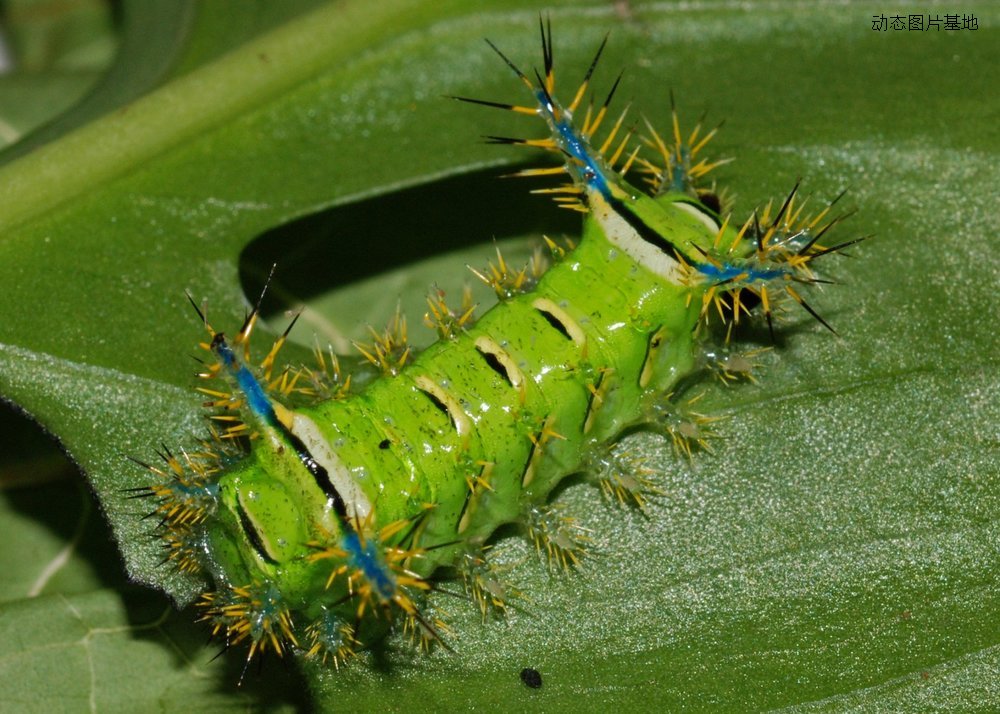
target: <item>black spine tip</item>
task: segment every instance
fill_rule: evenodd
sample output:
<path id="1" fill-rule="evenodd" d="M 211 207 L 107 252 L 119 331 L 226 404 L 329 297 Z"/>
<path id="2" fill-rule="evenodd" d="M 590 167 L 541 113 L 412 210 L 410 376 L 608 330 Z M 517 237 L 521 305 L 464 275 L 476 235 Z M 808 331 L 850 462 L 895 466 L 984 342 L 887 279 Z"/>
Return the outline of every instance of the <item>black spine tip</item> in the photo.
<path id="1" fill-rule="evenodd" d="M 608 107 L 610 104 L 618 88 L 623 77 L 624 71 L 620 72 L 616 79 L 603 104 L 604 107 Z"/>
<path id="2" fill-rule="evenodd" d="M 552 40 L 551 19 L 544 20 L 540 13 L 539 18 L 539 24 L 542 47 L 545 73 L 546 77 L 550 77 L 553 67 L 553 51 Z"/>
<path id="3" fill-rule="evenodd" d="M 198 316 L 200 321 L 207 326 L 207 320 L 205 315 L 202 309 L 198 305 L 195 301 L 191 293 L 185 290 L 186 297 Z"/>
<path id="4" fill-rule="evenodd" d="M 287 337 L 290 333 L 301 316 L 302 314 L 302 309 L 298 309 L 300 310 L 295 314 L 290 323 L 284 331 L 282 335 L 283 339 Z"/>
<path id="5" fill-rule="evenodd" d="M 801 178 L 799 178 L 789 193 L 777 214 L 771 223 L 772 228 L 778 225 L 784 217 L 801 184 Z"/>
<path id="6" fill-rule="evenodd" d="M 527 77 L 492 41 L 486 38 L 485 41 L 516 74 L 523 80 L 527 81 Z"/>
<path id="7" fill-rule="evenodd" d="M 512 104 L 472 98 L 452 95 L 447 95 L 449 98 L 468 103 L 506 110 L 513 110 L 514 106 Z"/>
<path id="8" fill-rule="evenodd" d="M 824 319 L 805 301 L 800 299 L 799 302 L 804 309 L 815 319 L 833 334 L 839 337 L 839 333 Z"/>
<path id="9" fill-rule="evenodd" d="M 606 34 L 603 39 L 588 69 L 583 81 L 584 83 L 588 83 L 595 71 L 609 38 L 609 34 Z"/>

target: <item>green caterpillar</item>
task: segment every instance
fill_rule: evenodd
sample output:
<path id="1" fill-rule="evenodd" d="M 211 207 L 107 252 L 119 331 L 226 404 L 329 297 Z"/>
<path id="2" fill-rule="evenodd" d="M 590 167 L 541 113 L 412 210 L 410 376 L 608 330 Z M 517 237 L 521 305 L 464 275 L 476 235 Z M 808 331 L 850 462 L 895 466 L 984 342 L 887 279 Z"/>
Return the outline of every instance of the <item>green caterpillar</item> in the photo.
<path id="1" fill-rule="evenodd" d="M 544 118 L 550 134 L 539 141 L 491 136 L 491 141 L 547 149 L 563 157 L 562 166 L 520 172 L 526 176 L 565 174 L 570 181 L 550 190 L 560 204 L 584 212 L 582 239 L 569 251 L 550 243 L 555 263 L 547 270 L 511 270 L 502 259 L 482 275 L 502 301 L 475 321 L 470 307 L 452 311 L 439 297 L 430 301 L 432 322 L 442 339 L 413 358 L 399 320 L 362 351 L 384 374 L 357 392 L 322 353 L 319 368 L 275 369 L 281 337 L 258 367 L 251 366 L 249 339 L 258 317 L 255 309 L 232 340 L 208 326 L 213 363 L 202 376 L 225 385 L 204 388 L 214 415 L 225 426 L 194 451 L 161 454 L 164 465 L 146 466 L 160 477 L 136 495 L 155 497 L 169 561 L 182 570 L 201 573 L 214 585 L 200 599 L 204 619 L 230 644 L 248 643 L 248 659 L 263 651 L 303 653 L 339 665 L 397 620 L 424 642 L 443 642 L 444 623 L 421 612 L 422 595 L 433 588 L 432 574 L 444 565 L 460 571 L 480 608 L 504 607 L 507 591 L 490 571 L 484 550 L 499 525 L 520 522 L 539 549 L 563 566 L 577 563 L 584 546 L 574 521 L 546 505 L 550 492 L 564 477 L 585 468 L 595 473 L 608 494 L 642 506 L 644 492 L 656 489 L 647 475 L 617 461 L 611 445 L 625 429 L 643 424 L 670 436 L 681 453 L 705 442 L 706 417 L 680 417 L 670 394 L 681 379 L 710 364 L 727 380 L 751 375 L 749 357 L 707 349 L 716 315 L 728 329 L 759 308 L 770 327 L 776 303 L 789 298 L 829 327 L 802 298 L 799 287 L 817 282 L 812 263 L 857 241 L 824 247 L 819 242 L 839 218 L 804 217 L 794 189 L 775 213 L 769 206 L 736 228 L 720 217 L 720 201 L 697 184 L 715 165 L 698 156 L 715 132 L 696 129 L 684 140 L 674 114 L 672 143 L 652 132 L 636 147 L 620 116 L 601 143 L 595 140 L 615 91 L 578 120 L 603 43 L 569 105 L 556 99 L 550 27 L 540 22 L 545 71 L 532 80 L 490 43 L 531 92 L 533 105 L 520 106 L 467 98 L 457 99 Z M 634 169 L 645 177 L 651 192 L 640 191 L 624 178 Z"/>

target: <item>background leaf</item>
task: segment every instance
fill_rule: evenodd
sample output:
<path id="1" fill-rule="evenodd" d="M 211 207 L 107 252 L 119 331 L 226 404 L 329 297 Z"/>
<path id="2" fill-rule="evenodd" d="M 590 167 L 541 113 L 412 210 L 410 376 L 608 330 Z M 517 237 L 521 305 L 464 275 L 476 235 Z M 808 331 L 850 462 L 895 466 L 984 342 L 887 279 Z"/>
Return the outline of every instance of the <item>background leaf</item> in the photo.
<path id="1" fill-rule="evenodd" d="M 505 622 L 479 623 L 473 608 L 448 600 L 458 656 L 416 657 L 395 639 L 340 674 L 269 665 L 238 691 L 239 657 L 212 658 L 195 644 L 204 634 L 150 591 L 126 586 L 90 502 L 73 483 L 40 484 L 47 457 L 13 447 L 29 441 L 20 425 L 5 430 L 4 479 L 29 484 L 5 493 L 0 561 L 7 575 L 0 607 L 0 702 L 27 711 L 244 708 L 250 706 L 406 708 L 419 701 L 444 708 L 638 708 L 846 710 L 996 709 L 998 692 L 998 412 L 995 224 L 997 172 L 997 10 L 985 1 L 935 5 L 930 14 L 973 14 L 978 31 L 872 32 L 871 15 L 919 12 L 912 7 L 797 3 L 611 4 L 578 1 L 552 4 L 558 68 L 568 85 L 582 72 L 605 32 L 613 30 L 603 77 L 626 66 L 625 95 L 659 126 L 664 124 L 672 88 L 688 124 L 705 108 L 727 123 L 715 151 L 739 159 L 720 172 L 719 183 L 735 187 L 740 212 L 787 190 L 798 175 L 821 201 L 848 185 L 858 212 L 840 234 L 877 233 L 877 238 L 830 267 L 846 284 L 823 292 L 816 305 L 843 335 L 833 339 L 804 316 L 792 314 L 759 386 L 708 387 L 707 408 L 729 416 L 717 451 L 684 465 L 657 439 L 631 436 L 626 443 L 661 467 L 666 496 L 644 516 L 605 505 L 592 488 L 573 482 L 558 495 L 594 532 L 594 557 L 583 575 L 549 575 L 518 538 L 501 539 L 497 553 L 530 599 Z M 159 548 L 120 491 L 144 478 L 123 456 L 150 458 L 158 443 L 183 444 L 202 428 L 189 360 L 202 329 L 184 304 L 184 289 L 207 301 L 215 325 L 237 325 L 243 310 L 237 267 L 241 260 L 247 295 L 278 254 L 280 296 L 307 299 L 316 316 L 303 335 L 348 336 L 391 311 L 397 296 L 416 318 L 427 281 L 456 291 L 467 262 L 481 263 L 492 250 L 487 241 L 574 231 L 572 221 L 486 166 L 530 158 L 474 142 L 480 134 L 536 131 L 530 120 L 448 103 L 444 93 L 516 100 L 519 87 L 479 38 L 487 34 L 523 66 L 538 62 L 536 3 L 389 2 L 337 3 L 257 37 L 225 39 L 230 13 L 191 6 L 215 21 L 164 44 L 161 72 L 83 121 L 0 168 L 0 273 L 0 391 L 57 437 L 99 493 L 132 577 L 188 599 L 195 586 L 156 566 Z M 526 690 L 516 675 L 526 665 L 543 672 L 543 689 Z M 311 685 L 311 700 L 301 698 L 300 675 Z M 136 46 L 126 22 L 121 47 Z"/>

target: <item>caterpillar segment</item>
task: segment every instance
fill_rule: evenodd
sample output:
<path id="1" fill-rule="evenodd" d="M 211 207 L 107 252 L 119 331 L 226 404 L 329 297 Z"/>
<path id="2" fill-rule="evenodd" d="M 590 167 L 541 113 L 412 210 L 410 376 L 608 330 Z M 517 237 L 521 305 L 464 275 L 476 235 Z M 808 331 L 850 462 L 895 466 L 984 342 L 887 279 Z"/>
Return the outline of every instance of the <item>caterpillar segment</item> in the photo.
<path id="1" fill-rule="evenodd" d="M 452 339 L 473 324 L 475 311 L 477 306 L 473 303 L 471 289 L 467 284 L 462 294 L 462 301 L 459 307 L 455 308 L 449 305 L 444 291 L 435 287 L 427 297 L 428 312 L 424 314 L 423 324 L 437 332 L 439 339 Z"/>
<path id="2" fill-rule="evenodd" d="M 462 580 L 465 592 L 479 608 L 484 622 L 492 615 L 502 616 L 506 613 L 509 602 L 523 597 L 523 593 L 503 578 L 502 569 L 491 562 L 486 556 L 492 546 L 486 545 L 469 549 L 464 552 L 457 563 L 457 569 Z"/>
<path id="3" fill-rule="evenodd" d="M 703 391 L 683 401 L 673 399 L 674 395 L 670 393 L 654 404 L 650 413 L 649 425 L 662 433 L 670 439 L 675 453 L 679 457 L 684 457 L 689 461 L 693 459 L 694 453 L 699 451 L 712 452 L 710 442 L 718 437 L 714 425 L 724 417 L 710 416 L 696 411 L 696 405 L 705 396 Z"/>
<path id="4" fill-rule="evenodd" d="M 705 354 L 706 366 L 722 384 L 729 386 L 741 382 L 758 383 L 758 374 L 764 365 L 756 359 L 761 355 L 771 350 L 770 346 L 742 351 L 733 349 L 728 344 L 720 348 L 708 350 Z"/>
<path id="5" fill-rule="evenodd" d="M 504 257 L 500 249 L 496 248 L 496 262 L 489 261 L 485 269 L 481 270 L 468 266 L 470 271 L 482 282 L 492 289 L 499 300 L 505 300 L 515 295 L 531 291 L 547 268 L 548 264 L 539 247 L 535 249 L 531 257 L 521 268 L 517 269 L 510 265 Z M 550 241 L 550 246 L 553 256 L 557 255 L 558 246 Z"/>
<path id="6" fill-rule="evenodd" d="M 157 480 L 151 484 L 126 490 L 130 499 L 152 499 L 156 504 L 146 517 L 158 519 L 157 532 L 166 553 L 160 565 L 170 565 L 183 573 L 194 575 L 203 572 L 197 549 L 195 534 L 213 514 L 217 496 L 217 489 L 214 478 L 224 460 L 229 444 L 222 442 L 213 429 L 211 442 L 205 441 L 197 451 L 182 450 L 180 456 L 175 456 L 165 445 L 157 453 L 161 464 L 152 464 L 129 457 L 135 463 L 154 476 Z"/>
<path id="7" fill-rule="evenodd" d="M 575 128 L 573 115 L 582 104 L 608 38 L 602 43 L 572 101 L 566 108 L 556 99 L 551 26 L 540 19 L 544 74 L 535 72 L 533 81 L 492 43 L 488 43 L 533 94 L 535 105 L 520 105 L 457 96 L 457 100 L 541 117 L 549 127 L 549 137 L 535 139 L 488 137 L 488 141 L 544 149 L 562 156 L 564 165 L 523 171 L 517 176 L 568 176 L 570 182 L 553 189 L 574 197 L 573 207 L 585 211 L 589 222 L 597 221 L 611 240 L 666 279 L 689 285 L 688 299 L 702 298 L 701 318 L 707 323 L 717 314 L 727 328 L 727 342 L 740 318 L 760 306 L 773 337 L 774 304 L 786 300 L 796 303 L 829 330 L 833 328 L 806 302 L 799 287 L 828 282 L 818 278 L 811 264 L 817 257 L 840 252 L 865 238 L 859 238 L 832 245 L 820 244 L 825 234 L 849 215 L 829 216 L 842 193 L 814 216 L 803 213 L 805 202 L 796 202 L 798 183 L 772 218 L 772 203 L 750 216 L 737 231 L 721 216 L 725 194 L 703 186 L 704 177 L 730 159 L 711 160 L 701 155 L 722 124 L 704 132 L 701 120 L 686 137 L 681 130 L 672 94 L 672 138 L 668 142 L 646 121 L 649 134 L 638 147 L 629 150 L 630 131 L 611 152 L 622 121 L 617 121 L 602 144 L 592 143 L 622 77 L 618 76 L 601 108 L 595 112 L 591 101 L 580 129 Z M 647 195 L 627 182 L 626 175 L 634 163 L 653 194 Z M 704 228 L 714 232 L 714 240 L 684 240 L 689 233 L 701 236 Z M 651 150 L 651 157 L 639 154 L 643 147 Z M 629 158 L 619 165 L 622 155 Z"/>
<path id="8" fill-rule="evenodd" d="M 533 95 L 528 106 L 465 98 L 461 100 L 543 118 L 549 133 L 539 140 L 492 137 L 493 141 L 545 149 L 562 156 L 562 166 L 520 172 L 532 176 L 561 174 L 569 180 L 554 194 L 559 203 L 585 212 L 580 243 L 566 247 L 547 239 L 553 262 L 548 268 L 512 268 L 501 256 L 479 275 L 502 300 L 475 320 L 471 302 L 451 309 L 440 294 L 431 294 L 427 319 L 442 338 L 418 354 L 409 347 L 402 315 L 358 348 L 382 375 L 349 394 L 337 361 L 320 351 L 320 367 L 276 372 L 278 341 L 260 366 L 252 365 L 248 343 L 258 315 L 254 309 L 232 341 L 207 325 L 212 362 L 202 376 L 225 385 L 206 392 L 226 451 L 216 459 L 163 456 L 166 466 L 149 467 L 159 479 L 141 494 L 156 497 L 164 542 L 182 553 L 173 559 L 184 569 L 199 567 L 213 587 L 200 600 L 204 618 L 227 644 L 249 643 L 249 654 L 298 652 L 340 666 L 398 621 L 423 644 L 444 643 L 448 629 L 424 596 L 439 588 L 440 571 L 459 571 L 467 593 L 483 613 L 502 610 L 517 590 L 503 584 L 486 559 L 492 534 L 503 524 L 518 524 L 554 567 L 573 567 L 583 558 L 590 534 L 580 523 L 547 500 L 561 479 L 586 467 L 610 499 L 643 507 L 648 495 L 658 493 L 650 471 L 612 446 L 625 429 L 648 423 L 668 435 L 680 455 L 707 448 L 714 420 L 695 411 L 696 400 L 670 397 L 682 379 L 705 367 L 701 345 L 713 313 L 729 328 L 760 305 L 768 321 L 781 294 L 818 316 L 801 297 L 800 286 L 819 283 L 811 262 L 857 241 L 825 247 L 819 243 L 840 218 L 829 218 L 830 207 L 807 219 L 794 190 L 775 212 L 768 205 L 736 230 L 699 196 L 697 182 L 715 165 L 700 156 L 714 132 L 697 129 L 682 141 L 675 114 L 673 150 L 652 133 L 653 157 L 640 163 L 649 179 L 658 159 L 667 167 L 650 196 L 625 178 L 642 150 L 620 116 L 598 141 L 618 80 L 600 105 L 586 99 L 604 42 L 567 106 L 557 99 L 550 26 L 540 22 L 544 69 L 531 79 L 490 43 Z M 299 407 L 299 397 L 318 397 Z"/>
<path id="9" fill-rule="evenodd" d="M 657 486 L 655 479 L 656 472 L 648 466 L 642 458 L 615 444 L 607 444 L 592 451 L 583 466 L 583 470 L 597 484 L 606 500 L 624 507 L 634 507 L 645 513 L 649 498 L 664 496 L 665 492 Z"/>
<path id="10" fill-rule="evenodd" d="M 704 116 L 698 121 L 686 138 L 682 132 L 673 93 L 670 92 L 672 133 L 669 141 L 663 138 L 648 120 L 644 120 L 648 135 L 643 138 L 643 144 L 652 150 L 653 158 L 637 157 L 637 164 L 651 193 L 655 196 L 672 193 L 685 193 L 693 196 L 716 213 L 721 213 L 723 202 L 713 189 L 702 186 L 703 179 L 715 169 L 730 162 L 730 158 L 710 160 L 700 155 L 722 127 L 722 122 L 702 134 Z"/>
<path id="11" fill-rule="evenodd" d="M 303 378 L 299 382 L 297 393 L 310 402 L 315 402 L 331 399 L 344 399 L 351 393 L 352 374 L 342 371 L 340 359 L 330 346 L 324 348 L 316 337 L 313 348 L 313 355 L 314 367 L 301 368 L 300 373 Z"/>
<path id="12" fill-rule="evenodd" d="M 352 346 L 371 364 L 380 370 L 383 375 L 395 375 L 405 366 L 412 353 L 412 348 L 409 341 L 406 317 L 397 309 L 392 318 L 383 330 L 379 331 L 372 327 L 368 328 L 372 341 L 368 342 L 355 341 Z"/>

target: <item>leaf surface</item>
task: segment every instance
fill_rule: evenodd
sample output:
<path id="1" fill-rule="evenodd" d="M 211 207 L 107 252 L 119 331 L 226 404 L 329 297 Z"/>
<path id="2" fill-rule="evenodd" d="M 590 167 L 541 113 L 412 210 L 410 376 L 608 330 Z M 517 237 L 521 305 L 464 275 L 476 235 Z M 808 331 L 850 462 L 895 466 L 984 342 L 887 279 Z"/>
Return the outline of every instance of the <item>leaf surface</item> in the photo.
<path id="1" fill-rule="evenodd" d="M 557 67 L 565 87 L 581 75 L 605 32 L 613 30 L 600 81 L 627 67 L 622 93 L 656 125 L 666 127 L 671 87 L 688 126 L 704 107 L 727 122 L 714 151 L 738 158 L 717 176 L 737 192 L 739 213 L 787 191 L 800 175 L 819 203 L 845 187 L 858 213 L 840 229 L 843 239 L 874 232 L 877 237 L 827 267 L 841 282 L 810 301 L 842 335 L 834 339 L 805 315 L 791 312 L 758 386 L 708 385 L 700 409 L 727 416 L 714 451 L 685 464 L 660 440 L 637 434 L 625 442 L 661 472 L 664 495 L 644 515 L 604 504 L 596 490 L 574 481 L 558 495 L 594 534 L 593 556 L 582 574 L 550 574 L 519 538 L 502 538 L 496 554 L 527 599 L 503 622 L 480 623 L 473 606 L 447 598 L 457 653 L 418 657 L 397 639 L 340 673 L 269 665 L 238 691 L 241 661 L 235 652 L 211 664 L 190 615 L 125 585 L 94 511 L 72 486 L 42 483 L 44 455 L 4 454 L 4 470 L 31 484 L 6 493 L 0 561 L 9 573 L 0 609 L 0 703 L 28 711 L 246 708 L 255 702 L 294 707 L 304 677 L 319 708 L 405 709 L 424 701 L 441 708 L 572 709 L 783 709 L 796 711 L 990 709 L 998 705 L 1000 456 L 995 233 L 998 175 L 997 10 L 988 2 L 967 2 L 958 12 L 977 16 L 978 31 L 873 33 L 876 5 L 638 4 L 624 18 L 609 4 L 576 0 L 553 8 Z M 185 304 L 184 290 L 207 302 L 214 326 L 239 325 L 247 295 L 279 256 L 277 294 L 308 302 L 311 332 L 348 339 L 387 317 L 398 300 L 417 323 L 428 282 L 457 292 L 469 263 L 482 265 L 497 240 L 573 232 L 572 220 L 488 167 L 533 157 L 475 143 L 478 135 L 540 132 L 530 119 L 448 102 L 446 93 L 519 101 L 519 85 L 480 38 L 487 34 L 524 68 L 539 63 L 535 3 L 419 3 L 333 3 L 220 54 L 224 22 L 174 40 L 175 64 L 134 98 L 0 167 L 0 316 L 0 391 L 57 438 L 97 491 L 132 578 L 189 600 L 196 585 L 163 569 L 140 506 L 121 495 L 145 477 L 125 456 L 152 460 L 158 444 L 183 445 L 203 429 L 190 356 L 203 330 Z M 517 677 L 523 666 L 540 670 L 544 687 L 529 691 Z"/>

